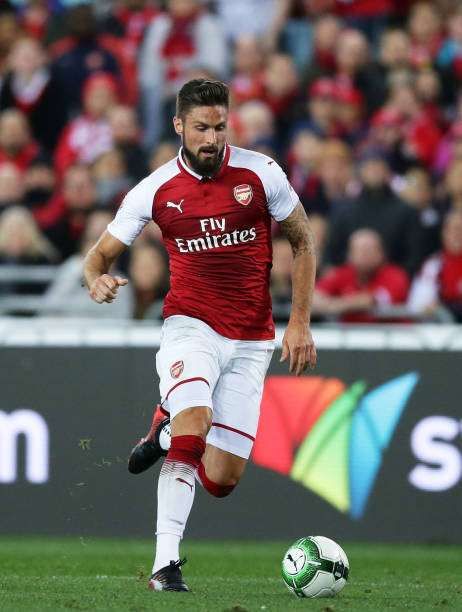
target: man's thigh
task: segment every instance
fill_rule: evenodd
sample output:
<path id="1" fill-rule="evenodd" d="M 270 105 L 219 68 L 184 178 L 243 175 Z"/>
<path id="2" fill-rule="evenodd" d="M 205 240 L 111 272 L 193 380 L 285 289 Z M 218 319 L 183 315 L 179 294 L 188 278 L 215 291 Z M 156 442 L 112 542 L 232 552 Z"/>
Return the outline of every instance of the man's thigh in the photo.
<path id="1" fill-rule="evenodd" d="M 161 346 L 156 356 L 156 366 L 160 381 L 160 390 L 162 405 L 165 410 L 170 413 L 171 419 L 184 410 L 198 406 L 213 408 L 212 396 L 218 379 L 220 375 L 220 350 L 213 336 L 209 333 L 208 328 L 187 317 L 172 317 L 165 322 L 162 334 Z"/>
<path id="2" fill-rule="evenodd" d="M 255 343 L 239 343 L 238 348 L 219 378 L 213 394 L 213 405 L 212 426 L 207 437 L 207 443 L 221 450 L 246 460 L 250 455 L 257 431 L 264 380 L 273 350 L 273 342 L 259 344 Z"/>

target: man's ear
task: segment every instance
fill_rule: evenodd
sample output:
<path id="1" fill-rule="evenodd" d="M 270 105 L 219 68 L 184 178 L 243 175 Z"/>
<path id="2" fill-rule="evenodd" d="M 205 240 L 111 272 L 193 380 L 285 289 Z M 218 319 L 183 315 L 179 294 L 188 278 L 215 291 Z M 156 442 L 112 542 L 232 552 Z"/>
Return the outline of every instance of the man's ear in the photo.
<path id="1" fill-rule="evenodd" d="M 180 136 L 184 135 L 183 134 L 183 122 L 181 118 L 176 116 L 174 116 L 173 121 L 174 128 L 176 133 Z"/>

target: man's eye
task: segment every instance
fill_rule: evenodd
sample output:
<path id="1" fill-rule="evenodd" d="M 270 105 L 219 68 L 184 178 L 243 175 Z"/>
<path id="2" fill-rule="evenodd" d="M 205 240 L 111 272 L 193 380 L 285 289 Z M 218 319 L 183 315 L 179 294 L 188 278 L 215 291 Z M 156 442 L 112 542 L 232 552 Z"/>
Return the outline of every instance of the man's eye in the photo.
<path id="1" fill-rule="evenodd" d="M 207 129 L 206 128 L 202 126 L 198 126 L 196 129 L 199 131 L 203 132 Z"/>

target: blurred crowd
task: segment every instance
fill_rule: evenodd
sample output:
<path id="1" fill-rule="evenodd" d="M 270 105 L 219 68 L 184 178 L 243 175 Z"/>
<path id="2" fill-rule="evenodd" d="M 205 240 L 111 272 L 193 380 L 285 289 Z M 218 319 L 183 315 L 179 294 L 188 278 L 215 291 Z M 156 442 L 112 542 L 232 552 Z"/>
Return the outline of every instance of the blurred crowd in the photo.
<path id="1" fill-rule="evenodd" d="M 317 321 L 358 322 L 462 321 L 462 1 L 362 0 L 131 0 L 87 2 L 80 0 L 0 0 L 0 315 L 2 296 L 41 295 L 35 314 L 159 319 L 168 284 L 168 262 L 158 229 L 152 222 L 117 266 L 131 281 L 112 305 L 93 305 L 80 284 L 83 257 L 113 216 L 125 193 L 139 180 L 176 155 L 179 144 L 171 127 L 176 93 L 185 81 L 201 76 L 228 81 L 232 96 L 229 143 L 270 154 L 282 165 L 310 217 L 318 250 L 318 277 L 312 313 Z M 274 226 L 274 261 L 271 284 L 276 320 L 283 321 L 290 311 L 292 257 L 290 247 Z M 47 283 L 1 275 L 11 264 L 23 266 L 53 265 L 55 272 Z"/>

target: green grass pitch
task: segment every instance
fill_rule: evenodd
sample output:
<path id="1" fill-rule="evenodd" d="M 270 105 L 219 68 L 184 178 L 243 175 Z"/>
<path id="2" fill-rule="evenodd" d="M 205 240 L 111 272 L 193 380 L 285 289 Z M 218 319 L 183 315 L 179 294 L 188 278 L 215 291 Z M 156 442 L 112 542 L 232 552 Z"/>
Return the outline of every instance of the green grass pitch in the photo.
<path id="1" fill-rule="evenodd" d="M 183 551 L 189 560 L 183 571 L 192 593 L 153 593 L 147 590 L 147 580 L 151 562 L 152 544 L 148 541 L 85 539 L 22 538 L 2 537 L 0 541 L 0 608 L 1 612 L 38 611 L 90 610 L 97 612 L 105 610 L 139 612 L 143 611 L 196 612 L 284 612 L 288 610 L 302 610 L 330 612 L 352 611 L 413 610 L 462 610 L 462 547 L 353 544 L 343 543 L 350 560 L 351 572 L 349 583 L 337 598 L 320 600 L 297 599 L 286 590 L 279 576 L 281 559 L 290 542 L 269 543 L 215 542 L 184 542 Z"/>

